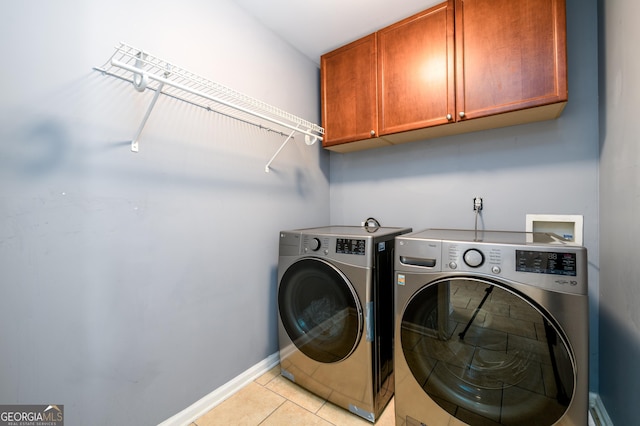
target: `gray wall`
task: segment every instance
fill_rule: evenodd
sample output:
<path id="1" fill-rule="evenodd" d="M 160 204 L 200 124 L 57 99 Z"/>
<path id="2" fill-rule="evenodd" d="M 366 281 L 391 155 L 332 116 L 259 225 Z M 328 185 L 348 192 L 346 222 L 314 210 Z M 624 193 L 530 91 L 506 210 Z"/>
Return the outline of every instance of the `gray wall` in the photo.
<path id="1" fill-rule="evenodd" d="M 640 265 L 636 254 L 640 251 L 640 152 L 638 140 L 640 129 L 637 113 L 637 103 L 640 98 L 640 59 L 636 48 L 640 35 L 637 19 L 640 14 L 640 4 L 636 0 L 600 1 L 600 128 L 601 157 L 600 162 L 600 235 L 601 259 L 600 282 L 600 396 L 615 425 L 638 424 L 638 397 L 640 393 L 640 369 L 637 364 L 640 359 Z"/>
<path id="2" fill-rule="evenodd" d="M 105 62 L 119 41 L 130 43 L 194 72 L 307 119 L 319 123 L 318 67 L 267 31 L 232 2 L 114 0 L 109 2 L 8 0 L 0 4 L 0 94 L 0 389 L 1 404 L 64 403 L 68 425 L 151 425 L 163 421 L 277 351 L 275 292 L 278 230 L 326 224 L 329 218 L 328 154 L 316 145 L 308 148 L 300 135 L 278 155 L 269 174 L 263 168 L 285 137 L 167 98 L 160 99 L 141 137 L 139 154 L 130 153 L 129 144 L 153 94 L 137 93 L 131 85 L 91 70 Z"/>
<path id="3" fill-rule="evenodd" d="M 589 252 L 590 336 L 590 389 L 598 388 L 597 324 L 599 251 L 598 246 L 598 107 L 597 0 L 567 0 L 569 101 L 561 117 L 556 120 L 424 141 L 348 154 L 332 154 L 330 160 L 331 222 L 337 224 L 358 222 L 369 216 L 374 216 L 384 225 L 410 226 L 416 230 L 429 227 L 470 228 L 474 227 L 473 196 L 481 196 L 485 201 L 479 227 L 487 229 L 525 230 L 525 214 L 578 214 L 584 216 L 584 243 Z"/>

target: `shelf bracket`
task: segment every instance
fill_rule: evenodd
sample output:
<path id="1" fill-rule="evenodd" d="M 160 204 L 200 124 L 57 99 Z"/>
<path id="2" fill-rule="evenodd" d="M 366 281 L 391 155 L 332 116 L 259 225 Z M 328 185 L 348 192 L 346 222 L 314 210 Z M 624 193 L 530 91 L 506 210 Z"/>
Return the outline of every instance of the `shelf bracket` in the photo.
<path id="1" fill-rule="evenodd" d="M 147 56 L 145 52 L 140 51 L 136 56 L 134 68 L 140 72 L 134 71 L 132 81 L 134 87 L 137 91 L 142 92 L 146 89 L 149 81 L 149 75 L 143 71 L 143 69 Z M 138 129 L 131 143 L 131 152 L 139 152 L 139 138 L 162 91 L 165 83 L 161 80 L 158 86 L 146 112 Z M 167 78 L 170 74 L 170 66 L 167 64 L 167 68 L 164 72 L 164 77 Z"/>
<path id="2" fill-rule="evenodd" d="M 284 147 L 298 130 L 297 126 L 286 139 L 280 147 L 275 153 L 269 161 L 265 167 L 265 172 L 268 173 L 270 172 L 270 165 L 275 159 Z M 310 146 L 316 143 L 319 139 L 316 135 L 311 136 L 305 133 L 305 143 Z"/>
<path id="3" fill-rule="evenodd" d="M 161 83 L 157 88 L 152 100 L 147 110 L 137 131 L 131 143 L 131 152 L 138 152 L 139 150 L 138 148 L 139 138 L 153 109 L 156 103 L 158 98 L 161 93 L 165 83 Z M 135 76 L 134 79 L 134 85 L 137 88 L 135 81 Z M 147 74 L 141 74 L 142 78 Z"/>
<path id="4" fill-rule="evenodd" d="M 293 136 L 296 132 L 298 130 L 293 130 L 285 140 L 269 161 L 265 167 L 265 172 L 268 173 L 270 172 L 270 166 L 280 152 Z"/>

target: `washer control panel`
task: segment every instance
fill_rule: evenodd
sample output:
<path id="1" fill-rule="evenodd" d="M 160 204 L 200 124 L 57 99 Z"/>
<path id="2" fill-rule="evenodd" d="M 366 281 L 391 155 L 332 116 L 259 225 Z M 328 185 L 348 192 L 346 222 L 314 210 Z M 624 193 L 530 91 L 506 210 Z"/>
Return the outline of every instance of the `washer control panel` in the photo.
<path id="1" fill-rule="evenodd" d="M 577 276 L 577 258 L 576 253 L 571 253 L 551 251 L 529 250 L 516 250 L 516 271 L 555 275 Z"/>
<path id="2" fill-rule="evenodd" d="M 501 247 L 483 247 L 471 246 L 467 244 L 443 243 L 443 255 L 447 256 L 447 266 L 453 270 L 469 270 L 490 271 L 495 274 L 499 274 L 502 270 L 502 258 L 503 256 Z"/>
<path id="3" fill-rule="evenodd" d="M 533 285 L 547 289 L 572 293 L 586 293 L 587 284 L 586 271 L 586 251 L 581 247 L 574 247 L 514 246 L 485 243 L 443 242 L 442 247 L 443 261 L 441 270 L 471 273 L 479 273 Z"/>
<path id="4" fill-rule="evenodd" d="M 477 267 L 481 266 L 484 262 L 484 256 L 481 251 L 474 248 L 468 250 L 464 252 L 463 259 L 465 264 L 471 267 Z"/>
<path id="5" fill-rule="evenodd" d="M 397 237 L 396 250 L 396 270 L 407 272 L 426 273 L 450 273 L 491 277 L 508 280 L 551 290 L 577 294 L 587 294 L 587 253 L 584 247 L 578 246 L 543 244 L 518 244 L 422 239 L 410 235 Z"/>
<path id="6" fill-rule="evenodd" d="M 315 237 L 308 240 L 307 248 L 312 251 L 318 251 L 321 247 L 321 241 L 319 238 Z"/>

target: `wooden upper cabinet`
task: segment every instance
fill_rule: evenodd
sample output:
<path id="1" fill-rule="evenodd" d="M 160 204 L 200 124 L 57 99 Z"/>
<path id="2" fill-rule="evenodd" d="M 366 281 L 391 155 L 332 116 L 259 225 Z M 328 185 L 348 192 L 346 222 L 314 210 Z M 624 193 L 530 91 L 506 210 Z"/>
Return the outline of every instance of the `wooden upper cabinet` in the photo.
<path id="1" fill-rule="evenodd" d="M 555 103 L 566 102 L 568 98 L 566 60 L 566 13 L 564 0 L 455 0 L 456 86 L 457 120 L 463 112 L 463 119 L 471 119 Z"/>
<path id="2" fill-rule="evenodd" d="M 376 137 L 378 133 L 378 124 L 376 82 L 376 35 L 372 34 L 326 54 L 321 57 L 321 80 L 322 122 L 325 132 L 323 143 L 325 147 Z"/>
<path id="3" fill-rule="evenodd" d="M 568 99 L 566 44 L 566 0 L 448 0 L 440 4 L 380 30 L 321 57 L 321 82 L 322 120 L 325 130 L 324 147 L 343 152 L 556 118 L 560 115 Z"/>
<path id="4" fill-rule="evenodd" d="M 448 123 L 455 113 L 454 80 L 454 23 L 453 0 L 450 0 L 383 29 L 378 32 L 378 92 L 379 132 L 382 136 L 395 133 Z"/>

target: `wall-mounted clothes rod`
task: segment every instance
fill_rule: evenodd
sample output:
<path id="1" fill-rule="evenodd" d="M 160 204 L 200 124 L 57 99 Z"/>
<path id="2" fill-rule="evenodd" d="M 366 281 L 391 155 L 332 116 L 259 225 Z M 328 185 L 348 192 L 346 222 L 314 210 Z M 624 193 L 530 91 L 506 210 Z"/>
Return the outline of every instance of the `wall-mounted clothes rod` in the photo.
<path id="1" fill-rule="evenodd" d="M 148 89 L 156 91 L 132 142 L 131 150 L 137 153 L 139 138 L 160 94 L 164 94 L 183 101 L 262 127 L 264 121 L 292 130 L 290 134 L 265 167 L 265 171 L 269 171 L 271 164 L 287 142 L 298 132 L 305 135 L 305 142 L 310 145 L 323 138 L 324 131 L 322 127 L 258 100 L 235 91 L 227 87 L 201 77 L 124 43 L 120 43 L 111 57 L 103 66 L 94 68 L 104 74 L 114 76 L 131 82 L 136 90 L 141 91 Z"/>

